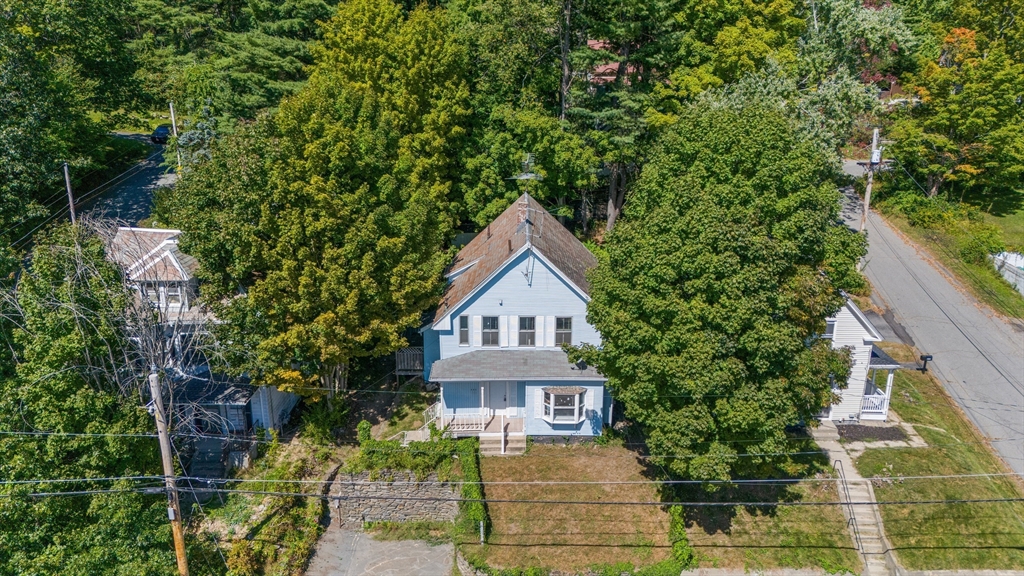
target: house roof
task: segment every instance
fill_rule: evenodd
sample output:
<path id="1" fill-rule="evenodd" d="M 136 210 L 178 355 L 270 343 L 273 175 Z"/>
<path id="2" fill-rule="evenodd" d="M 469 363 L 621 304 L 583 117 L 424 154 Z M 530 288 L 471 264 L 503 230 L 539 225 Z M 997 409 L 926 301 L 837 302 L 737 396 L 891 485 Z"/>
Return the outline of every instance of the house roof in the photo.
<path id="1" fill-rule="evenodd" d="M 244 380 L 232 379 L 219 375 L 211 375 L 205 372 L 202 377 L 196 376 L 184 376 L 174 379 L 173 384 L 174 393 L 173 400 L 175 404 L 190 403 L 212 405 L 243 405 L 247 404 L 257 388 Z"/>
<path id="2" fill-rule="evenodd" d="M 876 345 L 872 345 L 872 349 L 869 364 L 869 368 L 874 369 L 896 369 L 901 367 L 901 364 Z"/>
<path id="3" fill-rule="evenodd" d="M 597 265 L 597 259 L 585 246 L 528 194 L 524 194 L 466 245 L 457 255 L 450 266 L 448 274 L 451 280 L 446 289 L 434 318 L 435 323 L 441 320 L 502 268 L 512 258 L 525 248 L 534 250 L 555 267 L 564 278 L 588 296 L 590 287 L 585 275 L 587 270 Z"/>
<path id="4" fill-rule="evenodd" d="M 196 259 L 182 252 L 178 246 L 178 238 L 181 234 L 181 230 L 125 227 L 120 227 L 108 246 L 108 252 L 111 258 L 124 269 L 129 279 L 136 282 L 155 281 L 175 282 L 192 280 L 199 265 Z"/>
<path id="5" fill-rule="evenodd" d="M 862 326 L 869 336 L 864 339 L 874 341 L 881 341 L 884 339 L 871 322 L 858 307 L 851 298 L 847 297 L 846 306 Z"/>
<path id="6" fill-rule="evenodd" d="M 430 380 L 436 382 L 480 381 L 497 380 L 537 380 L 558 381 L 581 380 L 602 381 L 606 380 L 595 368 L 585 365 L 580 366 L 570 363 L 565 352 L 558 350 L 478 350 L 436 361 L 431 365 Z"/>

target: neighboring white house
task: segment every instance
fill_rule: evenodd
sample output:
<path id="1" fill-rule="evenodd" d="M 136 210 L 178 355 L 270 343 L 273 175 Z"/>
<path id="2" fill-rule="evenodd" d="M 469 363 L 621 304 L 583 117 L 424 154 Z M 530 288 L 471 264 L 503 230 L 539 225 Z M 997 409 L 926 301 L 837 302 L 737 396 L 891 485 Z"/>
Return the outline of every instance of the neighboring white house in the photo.
<path id="1" fill-rule="evenodd" d="M 846 389 L 835 391 L 841 395 L 841 400 L 823 412 L 821 417 L 836 421 L 887 420 L 894 373 L 901 365 L 874 344 L 884 339 L 853 301 L 848 299 L 846 303 L 834 317 L 828 319 L 826 331 L 823 337 L 831 339 L 833 348 L 851 347 L 852 365 Z"/>
<path id="2" fill-rule="evenodd" d="M 204 335 L 207 323 L 215 321 L 211 313 L 197 305 L 198 281 L 195 275 L 199 265 L 194 258 L 180 250 L 178 241 L 182 231 L 171 229 L 120 227 L 108 245 L 108 254 L 123 270 L 143 301 L 147 301 L 159 312 L 169 352 L 166 369 L 177 393 L 172 399 L 178 418 L 198 430 L 218 434 L 250 434 L 255 427 L 279 430 L 286 422 L 299 397 L 270 387 L 251 386 L 246 379 L 232 379 L 211 373 L 204 354 L 199 353 L 198 339 Z"/>
<path id="3" fill-rule="evenodd" d="M 611 399 L 604 387 L 605 378 L 592 367 L 570 363 L 561 344 L 601 343 L 598 331 L 585 320 L 590 288 L 584 273 L 598 262 L 588 249 L 526 193 L 459 251 L 447 274 L 448 285 L 432 322 L 422 330 L 424 338 L 424 380 L 440 385 L 439 402 L 429 409 L 428 418 L 455 435 L 480 435 L 484 451 L 488 440 L 499 440 L 503 448 L 525 446 L 525 436 L 597 436 L 611 420 Z"/>

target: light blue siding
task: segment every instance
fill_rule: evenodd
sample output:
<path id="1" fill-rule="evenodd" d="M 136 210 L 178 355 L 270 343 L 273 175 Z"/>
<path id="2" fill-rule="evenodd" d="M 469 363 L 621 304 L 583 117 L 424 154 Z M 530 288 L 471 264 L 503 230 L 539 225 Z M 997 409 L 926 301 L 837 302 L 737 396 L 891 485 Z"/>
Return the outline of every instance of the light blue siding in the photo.
<path id="1" fill-rule="evenodd" d="M 430 382 L 430 372 L 433 362 L 441 358 L 440 351 L 439 332 L 430 329 L 426 329 L 423 334 L 424 338 L 424 372 L 423 377 L 425 382 Z"/>
<path id="2" fill-rule="evenodd" d="M 470 383 L 447 383 L 442 387 L 445 412 L 446 415 L 460 414 L 478 414 L 481 407 L 481 392 L 479 383 Z"/>
<path id="3" fill-rule="evenodd" d="M 458 344 L 457 324 L 459 315 L 502 316 L 541 316 L 572 317 L 573 332 L 572 337 L 573 344 L 587 343 L 600 344 L 600 337 L 597 331 L 586 322 L 586 299 L 578 293 L 550 267 L 527 251 L 508 264 L 490 281 L 479 289 L 470 299 L 450 314 L 449 321 L 440 323 L 441 330 L 437 330 L 440 346 L 440 358 L 447 358 L 481 348 L 472 346 L 473 340 L 471 336 L 469 346 Z M 510 340 L 517 337 L 517 327 L 510 327 L 508 336 Z M 554 349 L 537 346 L 537 349 Z M 543 341 L 539 333 L 538 340 Z"/>

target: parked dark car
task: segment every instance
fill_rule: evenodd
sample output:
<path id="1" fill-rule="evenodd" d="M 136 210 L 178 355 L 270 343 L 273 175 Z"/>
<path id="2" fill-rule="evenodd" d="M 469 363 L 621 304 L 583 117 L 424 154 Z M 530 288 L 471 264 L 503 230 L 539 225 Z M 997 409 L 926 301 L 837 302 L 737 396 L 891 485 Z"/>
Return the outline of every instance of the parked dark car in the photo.
<path id="1" fill-rule="evenodd" d="M 171 134 L 171 127 L 168 123 L 157 127 L 152 134 L 151 137 L 152 142 L 159 144 L 166 144 Z"/>

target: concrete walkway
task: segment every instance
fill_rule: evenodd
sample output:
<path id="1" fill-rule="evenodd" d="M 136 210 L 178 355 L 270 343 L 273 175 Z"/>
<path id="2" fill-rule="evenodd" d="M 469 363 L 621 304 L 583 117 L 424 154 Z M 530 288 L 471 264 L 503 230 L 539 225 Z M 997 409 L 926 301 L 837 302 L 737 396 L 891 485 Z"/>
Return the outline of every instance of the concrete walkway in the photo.
<path id="1" fill-rule="evenodd" d="M 934 355 L 929 367 L 949 393 L 1014 472 L 1024 474 L 1024 326 L 1024 322 L 1005 319 L 981 304 L 924 251 L 889 226 L 879 215 L 872 213 L 868 219 L 869 252 L 864 270 L 873 288 L 872 299 L 883 308 L 892 311 L 893 322 L 923 354 Z M 848 223 L 859 225 L 859 197 L 849 193 L 843 215 Z"/>
<path id="2" fill-rule="evenodd" d="M 853 516 L 856 522 L 856 534 L 850 534 L 856 539 L 859 534 L 862 559 L 865 564 L 864 576 L 888 576 L 896 571 L 887 562 L 886 554 L 891 548 L 885 538 L 883 524 L 877 505 L 860 505 L 852 505 Z M 830 462 L 840 462 L 849 492 L 848 495 L 841 482 L 839 486 L 840 501 L 845 502 L 877 502 L 870 482 L 861 476 L 855 467 L 853 459 L 840 442 L 835 424 L 830 421 L 823 421 L 818 428 L 812 429 L 811 433 L 818 445 L 827 452 Z M 848 508 L 844 506 L 844 514 L 848 514 Z"/>

